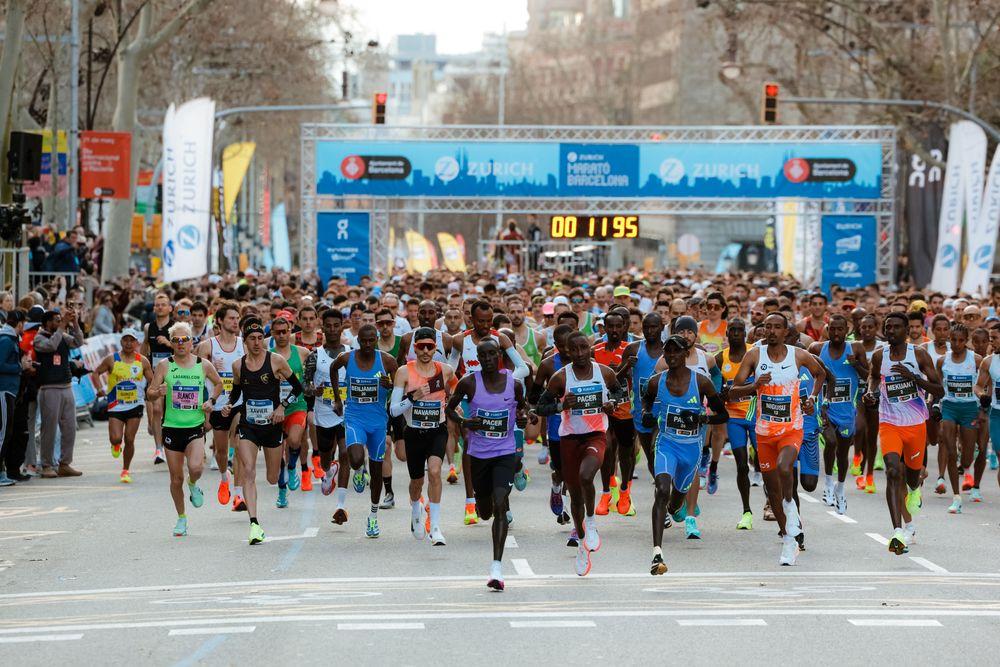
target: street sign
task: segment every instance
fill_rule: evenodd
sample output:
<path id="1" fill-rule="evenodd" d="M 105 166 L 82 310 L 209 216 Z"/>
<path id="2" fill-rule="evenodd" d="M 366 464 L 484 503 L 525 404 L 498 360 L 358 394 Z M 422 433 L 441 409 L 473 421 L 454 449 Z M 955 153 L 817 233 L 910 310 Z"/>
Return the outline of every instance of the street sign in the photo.
<path id="1" fill-rule="evenodd" d="M 131 195 L 130 187 L 131 157 L 131 134 L 126 132 L 107 132 L 85 131 L 81 133 L 80 158 L 81 197 L 91 199 L 129 199 Z"/>

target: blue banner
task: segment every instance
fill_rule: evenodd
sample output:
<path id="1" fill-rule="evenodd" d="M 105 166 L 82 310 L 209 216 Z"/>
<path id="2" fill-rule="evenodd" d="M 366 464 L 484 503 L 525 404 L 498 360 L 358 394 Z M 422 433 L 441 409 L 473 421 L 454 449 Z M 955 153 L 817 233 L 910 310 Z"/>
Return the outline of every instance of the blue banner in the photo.
<path id="1" fill-rule="evenodd" d="M 865 286 L 876 282 L 876 268 L 877 228 L 875 216 L 852 216 L 828 215 L 823 217 L 821 235 L 822 290 L 828 294 L 833 284 L 852 289 Z"/>
<path id="2" fill-rule="evenodd" d="M 370 251 L 371 241 L 370 215 L 366 212 L 322 212 L 317 214 L 317 269 L 324 283 L 334 276 L 345 278 L 348 284 L 357 285 L 362 277 L 371 273 Z"/>
<path id="3" fill-rule="evenodd" d="M 535 142 L 374 141 L 370 142 L 319 141 L 316 145 L 317 194 L 392 197 L 451 197 L 700 198 L 822 198 L 877 199 L 881 196 L 882 148 L 879 143 L 815 142 L 811 143 L 711 142 L 614 144 Z"/>

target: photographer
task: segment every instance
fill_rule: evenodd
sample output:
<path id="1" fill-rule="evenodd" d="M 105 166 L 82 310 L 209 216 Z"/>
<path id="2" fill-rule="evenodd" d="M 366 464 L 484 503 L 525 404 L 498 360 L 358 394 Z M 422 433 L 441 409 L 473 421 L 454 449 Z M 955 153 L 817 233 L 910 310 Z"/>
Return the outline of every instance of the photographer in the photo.
<path id="1" fill-rule="evenodd" d="M 59 311 L 50 310 L 43 315 L 41 327 L 33 342 L 38 362 L 38 407 L 41 413 L 41 432 L 42 478 L 53 478 L 60 476 L 78 476 L 83 474 L 71 467 L 76 430 L 76 405 L 71 385 L 72 371 L 69 356 L 70 350 L 83 346 L 84 340 L 75 308 L 68 308 L 64 317 Z M 58 424 L 61 435 L 60 461 L 56 469 L 54 460 L 55 429 Z"/>

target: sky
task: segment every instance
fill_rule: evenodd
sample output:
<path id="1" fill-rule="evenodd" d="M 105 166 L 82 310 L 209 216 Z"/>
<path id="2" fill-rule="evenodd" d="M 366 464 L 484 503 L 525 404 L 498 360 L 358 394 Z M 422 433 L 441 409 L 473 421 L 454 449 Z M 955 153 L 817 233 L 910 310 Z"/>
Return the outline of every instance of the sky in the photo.
<path id="1" fill-rule="evenodd" d="M 439 53 L 462 53 L 480 50 L 482 33 L 521 30 L 527 25 L 527 0 L 349 0 L 346 4 L 353 7 L 364 30 L 357 36 L 362 39 L 376 38 L 387 47 L 395 34 L 430 33 L 437 35 L 437 48 Z"/>

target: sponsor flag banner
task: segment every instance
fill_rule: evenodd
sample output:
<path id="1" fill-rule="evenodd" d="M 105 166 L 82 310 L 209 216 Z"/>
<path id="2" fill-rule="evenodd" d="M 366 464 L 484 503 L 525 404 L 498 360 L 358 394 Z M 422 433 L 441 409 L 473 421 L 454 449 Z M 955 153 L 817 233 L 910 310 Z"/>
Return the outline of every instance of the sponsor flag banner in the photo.
<path id="1" fill-rule="evenodd" d="M 461 256 L 463 262 L 467 264 L 468 260 L 467 253 L 466 243 L 462 234 L 455 234 L 455 239 L 459 249 Z"/>
<path id="2" fill-rule="evenodd" d="M 241 142 L 227 145 L 223 150 L 222 162 L 223 178 L 223 196 L 226 221 L 231 221 L 234 207 L 244 179 L 255 151 L 255 142 Z"/>
<path id="3" fill-rule="evenodd" d="M 799 210 L 800 206 L 798 202 L 785 201 L 777 204 L 778 213 L 775 218 L 777 261 L 777 268 L 779 273 L 790 275 L 796 275 L 796 241 L 800 220 Z"/>
<path id="4" fill-rule="evenodd" d="M 317 268 L 321 278 L 326 283 L 333 275 L 345 279 L 348 284 L 358 285 L 361 277 L 371 273 L 371 233 L 370 214 L 366 212 L 319 212 L 317 216 Z"/>
<path id="5" fill-rule="evenodd" d="M 938 240 L 938 222 L 941 212 L 944 170 L 935 164 L 929 164 L 920 154 L 912 153 L 909 158 L 906 186 L 905 213 L 908 235 L 907 253 L 909 260 L 909 267 L 915 284 L 921 287 L 927 286 L 931 280 Z M 944 163 L 947 148 L 943 131 L 938 125 L 932 125 L 922 146 L 927 155 L 939 163 Z"/>
<path id="6" fill-rule="evenodd" d="M 197 98 L 178 107 L 171 105 L 167 112 L 163 132 L 164 154 L 163 181 L 163 244 L 161 252 L 164 281 L 172 281 L 200 277 L 208 273 L 208 252 L 212 178 L 212 148 L 214 125 L 214 101 L 208 98 Z"/>
<path id="7" fill-rule="evenodd" d="M 408 229 L 405 233 L 405 240 L 408 252 L 407 265 L 407 270 L 416 273 L 424 273 L 433 270 L 432 248 L 423 235 Z"/>
<path id="8" fill-rule="evenodd" d="M 41 176 L 40 181 L 26 182 L 23 187 L 23 192 L 27 197 L 36 198 L 48 197 L 52 195 L 52 164 L 53 160 L 52 129 L 32 131 L 42 135 Z M 56 155 L 58 166 L 58 197 L 67 197 L 68 189 L 68 182 L 66 178 L 68 161 L 68 144 L 65 131 L 59 130 L 57 134 Z"/>
<path id="9" fill-rule="evenodd" d="M 466 266 L 465 259 L 456 239 L 452 234 L 446 233 L 437 233 L 438 243 L 440 247 L 445 268 L 451 271 L 458 272 L 466 272 Z"/>
<path id="10" fill-rule="evenodd" d="M 80 196 L 89 199 L 130 199 L 131 163 L 131 134 L 127 132 L 107 132 L 83 131 L 80 138 Z"/>
<path id="11" fill-rule="evenodd" d="M 271 214 L 272 232 L 273 256 L 274 266 L 287 271 L 291 270 L 291 256 L 285 204 L 281 203 L 276 206 Z"/>
<path id="12" fill-rule="evenodd" d="M 827 215 L 822 218 L 821 241 L 822 245 L 821 256 L 822 275 L 821 288 L 828 295 L 833 284 L 852 289 L 863 287 L 876 282 L 876 271 L 877 225 L 875 216 Z"/>
<path id="13" fill-rule="evenodd" d="M 1000 145 L 995 152 L 989 171 L 979 213 L 976 219 L 968 218 L 967 231 L 967 247 L 969 255 L 961 286 L 961 291 L 983 297 L 989 296 L 989 285 L 995 256 L 998 230 L 1000 226 Z"/>

